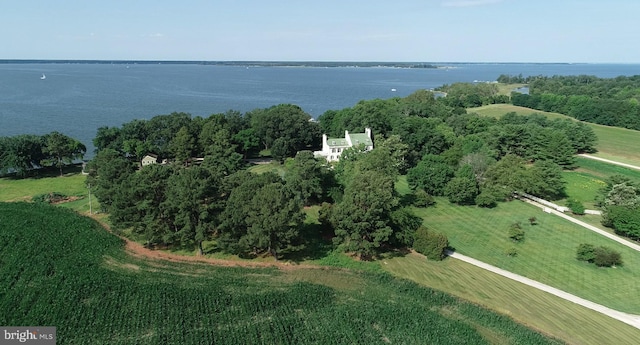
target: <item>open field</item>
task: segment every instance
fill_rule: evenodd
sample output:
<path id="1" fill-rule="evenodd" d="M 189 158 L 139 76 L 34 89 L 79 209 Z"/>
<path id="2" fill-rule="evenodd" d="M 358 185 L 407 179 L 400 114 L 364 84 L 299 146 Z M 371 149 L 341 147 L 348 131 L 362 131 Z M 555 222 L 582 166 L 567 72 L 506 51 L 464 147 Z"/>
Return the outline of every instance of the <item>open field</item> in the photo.
<path id="1" fill-rule="evenodd" d="M 596 146 L 598 152 L 592 155 L 599 157 L 635 165 L 640 165 L 640 131 L 595 124 L 584 122 L 593 129 L 599 140 Z M 570 117 L 562 114 L 539 111 L 538 110 L 507 104 L 494 104 L 480 107 L 466 109 L 470 113 L 476 113 L 483 116 L 499 117 L 509 112 L 516 112 L 517 114 L 524 115 L 536 113 L 542 114 L 552 119 L 557 118 L 563 118 L 574 119 Z"/>
<path id="2" fill-rule="evenodd" d="M 566 191 L 568 197 L 574 198 L 582 203 L 588 209 L 596 209 L 594 201 L 599 189 L 605 186 L 608 178 L 614 175 L 622 175 L 627 177 L 640 183 L 640 171 L 618 166 L 603 162 L 581 157 L 576 157 L 576 161 L 577 169 L 563 172 L 563 179 L 567 182 Z M 566 199 L 555 202 L 563 205 L 566 203 Z"/>
<path id="3" fill-rule="evenodd" d="M 86 177 L 80 173 L 81 169 L 76 167 L 69 167 L 65 172 L 64 176 L 58 176 L 57 174 L 45 175 L 41 177 L 36 177 L 20 179 L 9 177 L 0 178 L 0 201 L 8 202 L 19 201 L 31 201 L 31 198 L 36 195 L 54 192 L 58 192 L 71 197 L 77 197 L 77 200 L 60 204 L 63 207 L 72 209 L 80 213 L 88 214 L 90 209 L 89 206 L 88 189 L 85 185 L 85 181 Z M 99 209 L 99 202 L 94 198 L 92 198 L 92 206 L 94 211 Z"/>
<path id="4" fill-rule="evenodd" d="M 510 316 L 518 321 L 573 344 L 634 344 L 640 335 L 640 330 L 596 312 L 530 287 L 458 260 L 448 259 L 440 262 L 429 261 L 419 254 L 411 254 L 406 256 L 386 259 L 382 262 L 382 267 L 395 275 L 406 278 L 435 289 L 444 291 Z"/>
<path id="5" fill-rule="evenodd" d="M 572 198 L 582 203 L 586 209 L 596 209 L 594 200 L 599 189 L 607 184 L 601 179 L 593 176 L 587 173 L 575 171 L 563 171 L 563 178 L 567 183 L 565 190 L 567 195 L 567 198 L 554 202 L 561 205 L 566 205 L 566 201 L 568 198 Z"/>
<path id="6" fill-rule="evenodd" d="M 515 89 L 525 86 L 527 84 L 511 84 L 497 83 L 498 89 L 498 94 L 510 96 L 512 91 Z"/>
<path id="7" fill-rule="evenodd" d="M 383 273 L 370 273 L 341 269 L 303 268 L 260 268 L 218 267 L 200 263 L 181 263 L 135 257 L 124 251 L 122 240 L 107 232 L 92 220 L 69 211 L 43 204 L 0 203 L 0 253 L 3 263 L 0 267 L 0 285 L 8 287 L 0 296 L 0 324 L 19 325 L 39 324 L 56 325 L 60 343 L 90 344 L 306 344 L 559 344 L 507 318 L 450 296 Z"/>
<path id="8" fill-rule="evenodd" d="M 464 207 L 452 205 L 443 198 L 438 198 L 438 204 L 434 207 L 423 209 L 416 209 L 416 213 L 424 219 L 423 223 L 429 228 L 446 233 L 451 244 L 458 252 L 490 264 L 544 283 L 581 297 L 617 310 L 640 315 L 640 296 L 637 292 L 640 287 L 640 253 L 556 216 L 544 213 L 539 208 L 517 201 L 501 203 L 494 209 L 485 209 L 472 206 Z M 622 253 L 624 265 L 616 268 L 604 269 L 576 260 L 576 248 L 581 242 L 608 246 Z M 508 226 L 519 221 L 527 234 L 523 243 L 514 243 L 507 236 Z M 518 253 L 516 257 L 506 256 L 506 251 L 514 247 Z M 537 217 L 537 225 L 529 225 L 528 218 L 533 216 Z"/>

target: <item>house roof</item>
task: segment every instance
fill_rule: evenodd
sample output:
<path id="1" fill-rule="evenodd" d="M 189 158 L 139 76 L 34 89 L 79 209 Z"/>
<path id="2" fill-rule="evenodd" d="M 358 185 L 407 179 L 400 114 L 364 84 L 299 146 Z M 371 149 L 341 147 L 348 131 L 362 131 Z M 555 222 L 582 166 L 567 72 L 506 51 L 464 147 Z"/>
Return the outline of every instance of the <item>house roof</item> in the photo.
<path id="1" fill-rule="evenodd" d="M 364 133 L 349 133 L 350 139 L 353 145 L 356 146 L 363 143 L 366 145 L 364 146 L 369 146 L 373 145 L 372 140 Z"/>
<path id="2" fill-rule="evenodd" d="M 327 141 L 328 146 L 331 147 L 339 147 L 348 146 L 347 140 L 344 138 L 328 138 Z"/>

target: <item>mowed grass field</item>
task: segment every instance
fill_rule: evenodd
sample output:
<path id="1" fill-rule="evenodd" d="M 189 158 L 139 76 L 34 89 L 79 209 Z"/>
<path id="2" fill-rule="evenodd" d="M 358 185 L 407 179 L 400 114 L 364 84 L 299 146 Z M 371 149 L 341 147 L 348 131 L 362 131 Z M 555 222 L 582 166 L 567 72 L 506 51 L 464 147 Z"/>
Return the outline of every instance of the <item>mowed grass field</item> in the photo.
<path id="1" fill-rule="evenodd" d="M 640 330 L 599 313 L 544 292 L 455 259 L 446 259 L 440 262 L 429 261 L 421 255 L 413 253 L 406 256 L 386 259 L 381 262 L 382 268 L 397 276 L 409 279 L 426 286 L 439 290 L 446 291 L 451 294 L 508 315 L 517 321 L 572 344 L 635 344 L 640 336 Z"/>
<path id="2" fill-rule="evenodd" d="M 82 214 L 89 214 L 90 209 L 89 202 L 89 190 L 85 184 L 86 176 L 81 174 L 81 169 L 78 167 L 69 167 L 64 171 L 64 175 L 60 177 L 57 173 L 45 174 L 40 177 L 21 178 L 6 177 L 0 178 L 0 201 L 6 202 L 25 201 L 31 201 L 32 197 L 37 195 L 55 192 L 61 193 L 70 197 L 75 197 L 76 200 L 59 204 L 61 207 L 70 208 Z M 93 212 L 99 210 L 99 204 L 95 197 L 91 199 Z"/>
<path id="3" fill-rule="evenodd" d="M 596 146 L 598 152 L 592 155 L 603 158 L 635 165 L 640 165 L 640 131 L 631 130 L 617 127 L 612 127 L 584 122 L 593 129 L 598 138 L 598 142 Z M 542 114 L 552 119 L 561 118 L 575 119 L 565 115 L 557 113 L 545 112 L 533 109 L 507 104 L 495 104 L 480 107 L 466 109 L 470 113 L 476 113 L 483 116 L 499 117 L 507 113 L 512 112 L 522 115 L 526 115 L 536 113 Z"/>
<path id="4" fill-rule="evenodd" d="M 558 288 L 581 297 L 614 309 L 640 315 L 640 253 L 556 216 L 544 213 L 541 209 L 519 201 L 500 203 L 495 209 L 486 209 L 473 206 L 461 206 L 453 205 L 443 198 L 438 198 L 436 207 L 415 209 L 416 214 L 423 218 L 423 224 L 429 228 L 446 234 L 452 247 L 459 252 L 490 264 Z M 596 246 L 605 245 L 622 253 L 624 265 L 613 268 L 598 268 L 594 265 L 576 260 L 576 249 L 580 243 L 589 243 Z M 526 233 L 524 243 L 514 243 L 508 237 L 507 232 L 510 226 L 519 221 Z M 516 248 L 517 256 L 511 257 L 505 253 L 512 248 Z M 529 217 L 537 217 L 537 225 L 530 225 L 528 221 Z"/>
<path id="5" fill-rule="evenodd" d="M 567 182 L 566 189 L 566 193 L 568 197 L 562 200 L 557 201 L 556 203 L 565 204 L 567 198 L 572 198 L 582 202 L 587 209 L 596 209 L 594 200 L 600 189 L 606 185 L 606 181 L 613 175 L 622 175 L 640 184 L 640 171 L 619 166 L 586 158 L 582 157 L 576 157 L 576 165 L 579 167 L 574 170 L 563 172 L 563 179 Z"/>

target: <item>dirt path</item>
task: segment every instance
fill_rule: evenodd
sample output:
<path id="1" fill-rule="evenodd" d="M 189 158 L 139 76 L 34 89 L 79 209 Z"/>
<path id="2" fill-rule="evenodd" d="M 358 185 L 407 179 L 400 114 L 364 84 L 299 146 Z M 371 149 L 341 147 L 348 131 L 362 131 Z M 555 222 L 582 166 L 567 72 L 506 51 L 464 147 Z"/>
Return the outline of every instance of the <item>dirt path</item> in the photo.
<path id="1" fill-rule="evenodd" d="M 630 325 L 640 329 L 640 315 L 634 315 L 618 311 L 590 301 L 542 283 L 508 271 L 499 268 L 485 263 L 467 256 L 458 253 L 448 252 L 449 257 L 457 259 L 500 275 L 557 296 L 566 300 L 596 311 Z"/>
<path id="2" fill-rule="evenodd" d="M 154 250 L 147 248 L 140 244 L 130 240 L 125 237 L 115 234 L 107 224 L 95 217 L 90 217 L 95 220 L 106 230 L 122 239 L 125 243 L 125 251 L 134 257 L 155 260 L 160 260 L 174 262 L 180 262 L 203 263 L 217 266 L 228 267 L 266 268 L 272 267 L 284 270 L 305 269 L 329 269 L 329 267 L 306 264 L 298 264 L 285 261 L 262 262 L 258 261 L 248 261 L 210 258 L 201 256 L 191 256 L 176 254 L 160 250 Z"/>
<path id="3" fill-rule="evenodd" d="M 602 158 L 586 154 L 577 154 L 580 156 L 586 158 L 600 161 L 620 166 L 637 170 L 640 170 L 640 166 L 633 165 L 615 161 Z"/>

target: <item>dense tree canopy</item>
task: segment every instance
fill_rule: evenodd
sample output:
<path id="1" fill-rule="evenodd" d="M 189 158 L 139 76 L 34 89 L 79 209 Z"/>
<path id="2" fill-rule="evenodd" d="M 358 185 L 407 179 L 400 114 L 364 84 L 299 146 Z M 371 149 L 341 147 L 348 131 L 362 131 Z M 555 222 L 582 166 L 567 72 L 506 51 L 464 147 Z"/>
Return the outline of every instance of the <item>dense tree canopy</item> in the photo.
<path id="1" fill-rule="evenodd" d="M 557 112 L 571 116 L 579 120 L 613 126 L 640 130 L 640 75 L 627 77 L 623 76 L 612 78 L 598 78 L 594 76 L 578 75 L 580 76 L 554 76 L 550 77 L 540 76 L 526 78 L 529 85 L 529 94 L 512 93 L 511 100 L 513 104 L 546 111 Z M 508 80 L 507 76 L 503 80 Z"/>
<path id="2" fill-rule="evenodd" d="M 16 172 L 19 176 L 24 176 L 35 169 L 45 166 L 53 166 L 57 167 L 62 175 L 62 170 L 64 166 L 78 160 L 82 159 L 86 151 L 85 145 L 75 139 L 55 131 L 42 136 L 30 135 L 20 135 L 12 137 L 0 137 L 0 173 L 5 174 L 11 172 Z"/>

